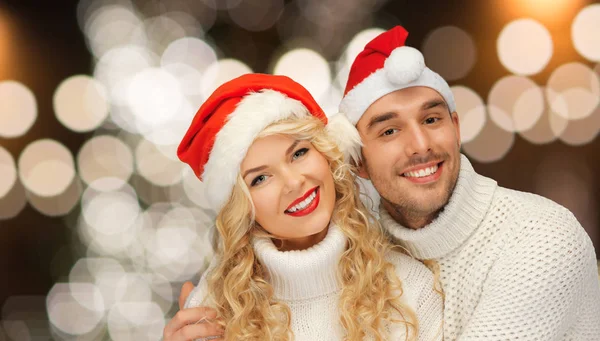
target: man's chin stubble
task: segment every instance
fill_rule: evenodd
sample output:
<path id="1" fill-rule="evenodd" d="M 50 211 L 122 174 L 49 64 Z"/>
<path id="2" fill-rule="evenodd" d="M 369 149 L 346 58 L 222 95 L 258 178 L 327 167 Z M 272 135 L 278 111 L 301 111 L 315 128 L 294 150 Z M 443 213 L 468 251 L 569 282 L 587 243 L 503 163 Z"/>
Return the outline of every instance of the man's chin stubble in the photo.
<path id="1" fill-rule="evenodd" d="M 394 212 L 389 212 L 394 219 L 395 220 L 402 225 L 413 229 L 420 228 L 430 223 L 438 217 L 448 203 L 452 192 L 453 192 L 456 182 L 444 191 L 444 198 L 440 200 L 440 203 L 426 208 L 420 202 L 420 200 L 412 199 L 400 199 L 392 201 L 385 196 L 381 195 L 381 200 L 387 202 L 387 206 L 392 208 Z"/>

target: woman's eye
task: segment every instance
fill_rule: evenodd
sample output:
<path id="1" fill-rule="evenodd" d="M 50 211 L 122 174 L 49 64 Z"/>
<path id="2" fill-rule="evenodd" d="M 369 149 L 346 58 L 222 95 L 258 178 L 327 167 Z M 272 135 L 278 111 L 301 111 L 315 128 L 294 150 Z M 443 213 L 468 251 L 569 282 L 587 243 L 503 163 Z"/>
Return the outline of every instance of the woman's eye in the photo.
<path id="1" fill-rule="evenodd" d="M 251 185 L 251 186 L 255 186 L 261 183 L 266 180 L 267 177 L 264 175 L 260 175 L 258 176 L 252 180 Z"/>
<path id="2" fill-rule="evenodd" d="M 308 152 L 309 149 L 307 148 L 302 148 L 298 150 L 293 154 L 293 158 L 294 160 L 304 155 Z"/>

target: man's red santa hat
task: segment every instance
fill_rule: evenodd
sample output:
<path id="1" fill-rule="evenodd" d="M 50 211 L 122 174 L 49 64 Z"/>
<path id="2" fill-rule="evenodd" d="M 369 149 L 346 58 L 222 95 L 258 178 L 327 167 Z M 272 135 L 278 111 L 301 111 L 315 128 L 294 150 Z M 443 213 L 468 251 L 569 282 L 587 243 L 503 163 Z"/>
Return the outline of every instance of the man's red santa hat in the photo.
<path id="1" fill-rule="evenodd" d="M 178 147 L 177 153 L 180 160 L 188 164 L 200 180 L 204 182 L 207 197 L 213 209 L 218 212 L 229 198 L 240 171 L 240 166 L 249 148 L 262 130 L 272 123 L 291 117 L 305 117 L 311 115 L 325 122 L 327 130 L 347 159 L 359 160 L 361 140 L 355 129 L 344 115 L 336 115 L 329 119 L 308 91 L 299 84 L 287 77 L 262 74 L 247 74 L 230 81 L 217 88 L 198 110 L 189 128 Z"/>
<path id="2" fill-rule="evenodd" d="M 431 88 L 439 92 L 447 103 L 450 112 L 456 111 L 456 106 L 453 95 L 447 82 L 440 76 L 425 66 L 423 55 L 418 50 L 404 45 L 408 34 L 402 26 L 396 26 L 390 30 L 382 33 L 367 44 L 364 49 L 356 58 L 350 70 L 349 77 L 339 109 L 354 125 L 358 122 L 368 107 L 380 98 L 394 91 L 415 86 L 422 86 Z"/>

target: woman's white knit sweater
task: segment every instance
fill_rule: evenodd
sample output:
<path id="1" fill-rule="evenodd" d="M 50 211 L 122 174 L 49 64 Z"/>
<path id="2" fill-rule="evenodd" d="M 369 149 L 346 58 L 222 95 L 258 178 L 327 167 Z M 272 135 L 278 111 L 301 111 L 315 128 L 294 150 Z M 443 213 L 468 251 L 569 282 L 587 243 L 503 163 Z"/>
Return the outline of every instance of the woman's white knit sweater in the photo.
<path id="1" fill-rule="evenodd" d="M 269 274 L 269 280 L 274 289 L 274 295 L 277 300 L 288 305 L 291 311 L 291 326 L 296 341 L 324 341 L 343 340 L 344 332 L 340 323 L 340 314 L 338 306 L 341 288 L 337 280 L 338 261 L 346 248 L 346 238 L 338 228 L 332 225 L 323 241 L 308 249 L 300 251 L 278 251 L 269 238 L 254 239 L 253 244 L 256 255 Z M 416 313 L 419 323 L 419 340 L 442 340 L 442 319 L 443 303 L 441 295 L 433 290 L 433 276 L 430 270 L 420 262 L 397 252 L 393 252 L 387 257 L 395 266 L 399 277 L 402 282 L 404 292 L 401 299 Z M 204 275 L 199 284 L 189 296 L 185 307 L 191 307 L 205 305 L 206 285 Z M 392 340 L 404 340 L 404 331 L 403 326 L 391 326 Z"/>
<path id="2" fill-rule="evenodd" d="M 389 233 L 415 257 L 422 260 L 429 259 L 437 261 L 440 265 L 441 281 L 445 294 L 445 317 L 444 328 L 445 340 L 537 340 L 541 341 L 562 340 L 600 340 L 600 288 L 596 266 L 596 257 L 591 240 L 571 212 L 552 201 L 536 195 L 498 187 L 495 181 L 477 174 L 463 155 L 458 182 L 448 204 L 433 222 L 421 229 L 414 230 L 401 226 L 381 207 L 381 222 Z"/>

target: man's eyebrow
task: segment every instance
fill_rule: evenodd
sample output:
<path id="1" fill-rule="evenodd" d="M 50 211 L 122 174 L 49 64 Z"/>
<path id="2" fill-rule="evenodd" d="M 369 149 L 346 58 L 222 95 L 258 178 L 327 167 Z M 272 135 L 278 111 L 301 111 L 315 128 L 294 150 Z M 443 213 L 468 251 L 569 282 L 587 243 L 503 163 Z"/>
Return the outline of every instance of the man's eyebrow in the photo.
<path id="1" fill-rule="evenodd" d="M 434 99 L 426 102 L 422 105 L 421 110 L 427 110 L 436 107 L 440 106 L 446 109 L 448 109 L 446 102 L 440 99 Z"/>
<path id="2" fill-rule="evenodd" d="M 244 178 L 249 174 L 255 172 L 257 172 L 263 170 L 267 168 L 267 166 L 263 165 L 264 166 L 260 166 L 249 169 L 245 171 L 242 178 Z M 287 155 L 293 152 L 294 148 L 300 143 L 300 140 L 296 140 L 290 145 L 286 151 L 286 155 Z"/>
<path id="3" fill-rule="evenodd" d="M 367 126 L 367 130 L 371 128 L 375 125 L 388 120 L 398 117 L 398 114 L 394 112 L 389 112 L 384 114 L 375 116 L 371 118 Z"/>

